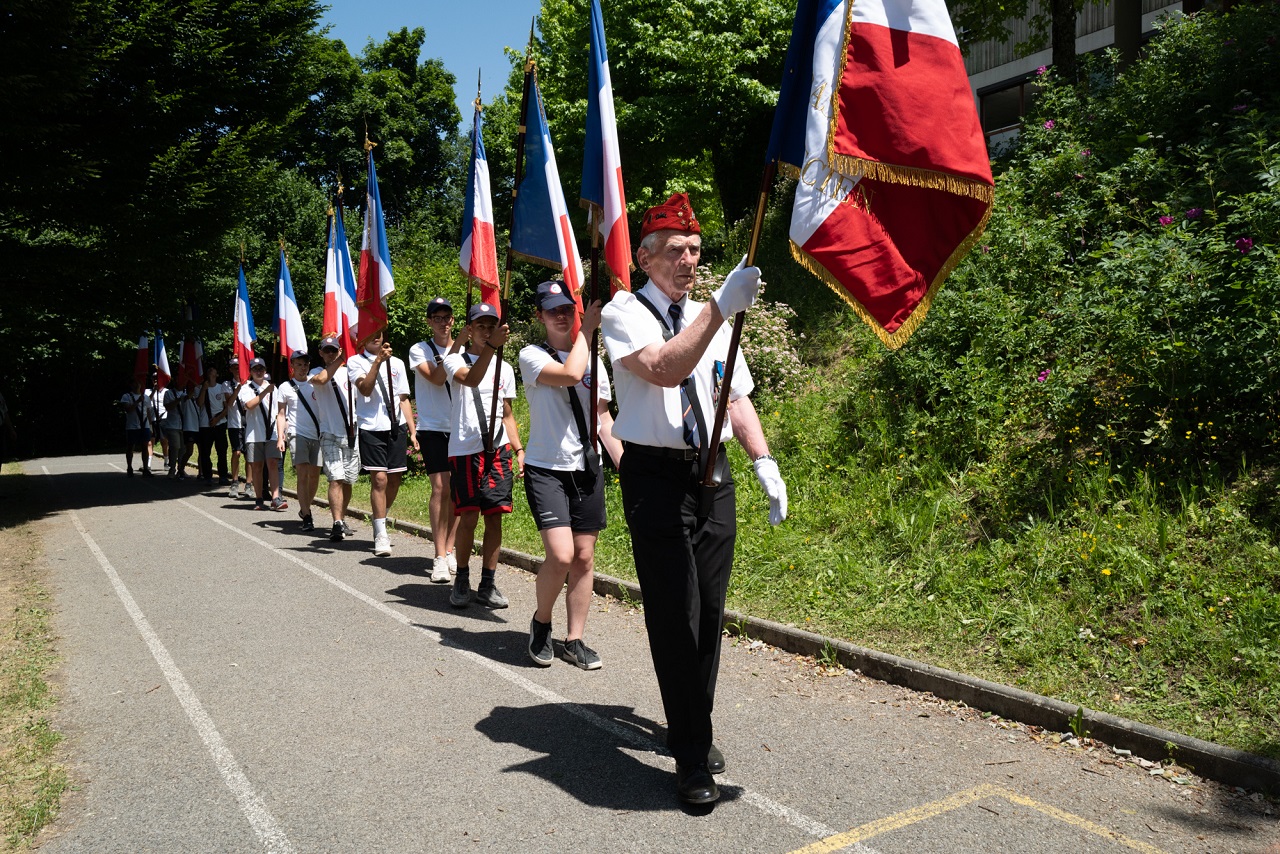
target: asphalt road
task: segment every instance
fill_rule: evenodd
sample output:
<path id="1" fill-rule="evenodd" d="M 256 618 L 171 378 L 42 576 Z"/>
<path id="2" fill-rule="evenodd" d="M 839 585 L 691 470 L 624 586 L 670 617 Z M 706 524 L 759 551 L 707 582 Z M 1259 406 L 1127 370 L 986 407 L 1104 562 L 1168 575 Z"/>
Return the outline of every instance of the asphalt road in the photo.
<path id="1" fill-rule="evenodd" d="M 427 542 L 393 533 L 394 556 L 373 558 L 368 527 L 341 545 L 300 532 L 295 512 L 254 513 L 247 502 L 165 479 L 126 478 L 114 456 L 28 461 L 29 499 L 41 517 L 63 656 L 59 720 L 77 789 L 40 845 L 49 852 L 759 851 L 963 852 L 1280 851 L 1280 825 L 1266 800 L 1198 779 L 1175 783 L 1132 764 L 1114 763 L 1104 746 L 1087 753 L 929 697 L 846 672 L 834 675 L 766 646 L 726 640 L 717 701 L 717 741 L 728 758 L 721 802 L 708 809 L 683 809 L 674 798 L 673 762 L 663 751 L 663 717 L 640 614 L 624 603 L 597 597 L 586 633 L 605 667 L 589 674 L 560 661 L 546 670 L 529 663 L 525 650 L 534 577 L 516 568 L 500 569 L 499 585 L 513 602 L 509 610 L 450 609 L 447 585 L 430 585 Z"/>

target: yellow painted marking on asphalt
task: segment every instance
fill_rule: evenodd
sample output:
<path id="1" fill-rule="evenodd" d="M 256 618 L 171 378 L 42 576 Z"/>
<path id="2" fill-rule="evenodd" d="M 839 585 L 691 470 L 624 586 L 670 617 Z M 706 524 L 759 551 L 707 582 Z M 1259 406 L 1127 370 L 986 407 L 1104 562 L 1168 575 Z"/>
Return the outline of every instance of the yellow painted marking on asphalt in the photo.
<path id="1" fill-rule="evenodd" d="M 882 834 L 914 824 L 987 798 L 998 797 L 1019 805 L 1028 807 L 1070 825 L 1145 854 L 1166 854 L 1162 850 L 1142 841 L 1129 838 L 1084 818 L 994 785 L 984 784 L 974 788 L 960 792 L 934 802 L 918 806 L 821 840 L 791 852 L 791 854 L 825 854 L 842 850 Z"/>

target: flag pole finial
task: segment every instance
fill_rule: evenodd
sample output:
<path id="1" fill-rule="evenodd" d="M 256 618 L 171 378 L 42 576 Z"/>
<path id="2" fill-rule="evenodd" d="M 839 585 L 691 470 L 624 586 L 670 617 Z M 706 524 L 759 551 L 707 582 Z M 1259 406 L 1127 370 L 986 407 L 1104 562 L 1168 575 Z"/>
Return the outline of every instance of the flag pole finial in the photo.
<path id="1" fill-rule="evenodd" d="M 483 111 L 482 102 L 481 77 L 482 69 L 478 69 L 477 76 L 477 94 L 474 102 L 474 107 L 477 112 Z"/>
<path id="2" fill-rule="evenodd" d="M 528 46 L 526 51 L 525 64 L 525 74 L 529 73 L 536 68 L 536 62 L 534 58 L 535 35 L 536 15 L 531 20 Z"/>
<path id="3" fill-rule="evenodd" d="M 374 142 L 369 138 L 367 120 L 365 126 L 365 137 L 363 146 L 363 150 L 367 153 L 371 152 L 373 148 L 379 144 Z"/>

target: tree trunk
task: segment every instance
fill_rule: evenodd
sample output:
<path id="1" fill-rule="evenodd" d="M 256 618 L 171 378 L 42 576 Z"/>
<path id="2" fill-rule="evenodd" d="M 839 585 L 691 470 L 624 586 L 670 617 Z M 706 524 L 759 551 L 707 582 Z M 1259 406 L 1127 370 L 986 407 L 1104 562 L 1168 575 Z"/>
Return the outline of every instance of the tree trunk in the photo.
<path id="1" fill-rule="evenodd" d="M 1066 81 L 1073 82 L 1077 79 L 1077 64 L 1075 38 L 1076 11 L 1074 0 L 1052 0 L 1052 64 L 1057 74 Z"/>
<path id="2" fill-rule="evenodd" d="M 1120 55 L 1119 68 L 1123 71 L 1137 60 L 1141 44 L 1142 18 L 1142 7 L 1141 0 L 1116 0 L 1114 6 L 1114 45 Z"/>

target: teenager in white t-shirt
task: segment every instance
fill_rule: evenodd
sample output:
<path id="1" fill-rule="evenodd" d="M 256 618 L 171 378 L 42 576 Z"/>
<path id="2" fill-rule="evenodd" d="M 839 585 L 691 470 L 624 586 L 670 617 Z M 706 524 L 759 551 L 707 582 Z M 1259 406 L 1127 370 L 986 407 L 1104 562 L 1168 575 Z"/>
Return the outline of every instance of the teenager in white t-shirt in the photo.
<path id="1" fill-rule="evenodd" d="M 266 510 L 270 475 L 265 469 L 269 466 L 274 466 L 279 454 L 273 456 L 268 453 L 268 444 L 274 449 L 275 422 L 273 417 L 278 391 L 267 376 L 265 361 L 261 358 L 254 358 L 250 364 L 250 380 L 241 388 L 239 399 L 245 408 L 244 423 L 244 453 L 251 485 L 255 500 L 254 510 Z M 282 510 L 287 508 L 287 502 L 277 494 L 271 504 L 271 509 Z"/>
<path id="2" fill-rule="evenodd" d="M 130 391 L 123 394 L 117 404 L 125 416 L 125 428 L 127 475 L 133 477 L 133 458 L 136 451 L 142 455 L 142 475 L 152 476 L 148 446 L 151 431 L 148 429 L 150 390 L 145 390 L 141 381 L 136 377 L 131 379 Z"/>
<path id="3" fill-rule="evenodd" d="M 350 379 L 359 393 L 356 398 L 356 415 L 359 428 L 360 461 L 370 477 L 370 500 L 375 538 L 374 551 L 375 556 L 390 556 L 391 544 L 386 527 L 387 516 L 397 494 L 402 477 L 407 468 L 407 439 L 415 451 L 419 450 L 416 434 L 413 430 L 413 415 L 409 401 L 409 388 L 404 361 L 393 355 L 391 345 L 381 331 L 365 344 L 365 351 L 350 359 L 347 366 Z"/>
<path id="4" fill-rule="evenodd" d="M 303 531 L 314 531 L 311 507 L 318 486 L 320 467 L 320 425 L 316 389 L 308 380 L 310 360 L 304 351 L 294 351 L 290 358 L 291 376 L 280 388 L 277 422 L 277 447 L 282 453 L 288 444 L 297 477 L 296 488 Z"/>
<path id="5" fill-rule="evenodd" d="M 227 409 L 227 435 L 230 454 L 230 482 L 229 497 L 233 499 L 240 497 L 241 491 L 240 464 L 243 453 L 244 429 L 244 406 L 238 397 L 245 383 L 239 382 L 239 360 L 233 356 L 229 363 L 229 377 L 225 385 L 229 394 L 229 405 Z M 248 497 L 247 485 L 244 490 L 245 497 Z"/>
<path id="6" fill-rule="evenodd" d="M 452 338 L 453 309 L 450 302 L 441 296 L 428 303 L 427 314 L 431 337 L 414 345 L 410 350 L 410 368 L 414 373 L 414 381 L 418 440 L 425 469 L 430 479 L 431 491 L 429 506 L 430 520 L 435 550 L 431 581 L 435 583 L 448 583 L 457 567 L 453 551 L 458 520 L 452 504 L 448 445 L 451 427 L 453 389 L 443 364 L 445 356 L 461 347 Z"/>
<path id="7" fill-rule="evenodd" d="M 473 598 L 489 608 L 507 608 L 508 600 L 496 587 L 495 579 L 502 534 L 502 516 L 512 510 L 512 478 L 523 476 L 524 455 L 510 401 L 516 397 L 514 373 L 510 365 L 495 358 L 496 349 L 504 344 L 509 335 L 509 326 L 500 323 L 495 307 L 480 302 L 469 310 L 468 323 L 460 336 L 468 352 L 447 355 L 443 363 L 455 393 L 452 402 L 449 448 L 452 496 L 459 521 L 454 545 L 459 559 L 450 602 L 453 607 L 466 607 L 472 599 L 468 562 L 474 542 L 474 532 L 481 514 L 485 520 L 481 554 L 481 579 Z M 494 418 L 495 385 L 500 403 L 500 418 Z"/>
<path id="8" fill-rule="evenodd" d="M 595 377 L 590 374 L 589 340 L 600 323 L 601 303 L 587 307 L 579 333 L 573 333 L 577 305 L 562 281 L 550 281 L 538 285 L 536 319 L 546 329 L 546 345 L 530 344 L 520 351 L 521 374 L 529 404 L 530 426 L 526 457 L 525 488 L 528 502 L 543 541 L 545 559 L 539 570 L 536 588 L 536 609 L 530 625 L 529 655 L 535 663 L 548 667 L 554 659 L 551 621 L 555 601 L 567 581 L 566 605 L 567 629 L 561 657 L 587 671 L 601 668 L 600 656 L 582 641 L 592 594 L 595 543 L 606 523 L 603 469 L 590 437 L 593 396 L 599 438 L 616 463 L 621 460 L 622 447 L 611 435 L 612 420 L 608 408 L 610 389 L 602 364 Z"/>
<path id="9" fill-rule="evenodd" d="M 218 471 L 222 482 L 226 483 L 228 479 L 226 455 L 227 444 L 226 411 L 230 404 L 225 385 L 218 381 L 219 372 L 216 367 L 210 365 L 205 368 L 205 376 L 197 397 L 200 425 L 198 466 L 200 477 L 211 484 L 213 475 L 213 464 L 212 455 L 215 447 L 218 455 Z"/>
<path id="10" fill-rule="evenodd" d="M 338 543 L 354 533 L 345 521 L 345 510 L 350 501 L 352 486 L 358 479 L 361 468 L 353 420 L 354 398 L 338 337 L 329 335 L 321 340 L 319 350 L 325 366 L 311 371 L 309 382 L 315 387 L 321 428 L 321 446 L 323 466 L 328 482 L 328 498 L 332 520 L 330 540 Z"/>

